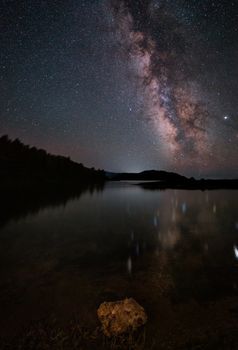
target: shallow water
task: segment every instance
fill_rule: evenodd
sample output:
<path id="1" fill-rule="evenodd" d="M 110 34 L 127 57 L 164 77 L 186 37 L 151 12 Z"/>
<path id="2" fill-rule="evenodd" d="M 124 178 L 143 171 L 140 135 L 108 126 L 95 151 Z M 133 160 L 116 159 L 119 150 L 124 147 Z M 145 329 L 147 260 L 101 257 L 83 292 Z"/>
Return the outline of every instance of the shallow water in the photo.
<path id="1" fill-rule="evenodd" d="M 42 207 L 33 214 L 29 207 L 29 214 L 22 217 L 11 215 L 0 229 L 0 323 L 1 335 L 13 335 L 34 321 L 55 317 L 63 325 L 75 317 L 87 327 L 92 328 L 98 325 L 96 313 L 97 308 L 102 301 L 118 300 L 127 297 L 133 297 L 146 309 L 149 318 L 147 329 L 160 342 L 182 344 L 188 343 L 190 339 L 213 335 L 220 329 L 228 338 L 230 330 L 234 330 L 238 321 L 238 191 L 186 191 L 180 190 L 148 191 L 130 183 L 108 183 L 102 192 L 85 192 L 78 198 L 66 201 L 62 205 Z"/>

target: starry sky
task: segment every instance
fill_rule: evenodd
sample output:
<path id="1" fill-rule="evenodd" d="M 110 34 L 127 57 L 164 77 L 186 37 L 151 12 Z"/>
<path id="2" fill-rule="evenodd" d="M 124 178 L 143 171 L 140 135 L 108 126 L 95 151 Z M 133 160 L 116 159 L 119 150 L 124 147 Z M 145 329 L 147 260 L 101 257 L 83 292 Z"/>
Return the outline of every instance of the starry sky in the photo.
<path id="1" fill-rule="evenodd" d="M 52 0 L 1 0 L 0 8 L 0 133 L 47 150 L 48 152 L 65 155 L 88 166 L 114 171 L 139 171 L 147 169 L 161 169 L 179 172 L 185 175 L 219 177 L 238 177 L 238 1 L 204 0 Z"/>

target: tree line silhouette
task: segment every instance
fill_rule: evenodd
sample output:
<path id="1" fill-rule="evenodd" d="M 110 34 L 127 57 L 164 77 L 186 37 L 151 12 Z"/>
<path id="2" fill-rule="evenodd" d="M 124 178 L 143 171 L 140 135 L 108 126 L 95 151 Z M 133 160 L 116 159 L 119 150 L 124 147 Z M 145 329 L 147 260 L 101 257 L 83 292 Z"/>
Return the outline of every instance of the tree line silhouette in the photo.
<path id="1" fill-rule="evenodd" d="M 44 186 L 49 185 L 53 186 L 59 184 L 66 186 L 79 184 L 78 185 L 98 183 L 103 182 L 105 178 L 105 172 L 101 170 L 90 169 L 81 164 L 74 162 L 68 157 L 49 154 L 45 150 L 23 144 L 19 139 L 11 140 L 6 134 L 0 138 L 0 186 L 3 187 L 8 185 L 12 186 L 17 184 L 25 187 L 30 186 Z"/>

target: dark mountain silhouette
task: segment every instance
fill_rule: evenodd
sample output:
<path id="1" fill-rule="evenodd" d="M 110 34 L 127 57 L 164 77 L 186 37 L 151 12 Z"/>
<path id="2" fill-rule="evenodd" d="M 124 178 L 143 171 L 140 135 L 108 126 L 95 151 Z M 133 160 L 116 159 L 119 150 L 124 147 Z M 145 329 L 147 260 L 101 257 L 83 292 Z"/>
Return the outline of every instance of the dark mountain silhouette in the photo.
<path id="1" fill-rule="evenodd" d="M 107 178 L 113 181 L 121 181 L 125 180 L 130 181 L 182 181 L 187 180 L 187 178 L 181 175 L 171 172 L 152 170 L 147 170 L 149 171 L 145 171 L 138 173 L 106 173 Z"/>
<path id="2" fill-rule="evenodd" d="M 10 140 L 7 135 L 0 137 L 0 188 L 4 189 L 9 188 L 30 188 L 36 190 L 40 187 L 49 189 L 57 186 L 66 187 L 84 186 L 88 184 L 103 182 L 105 178 L 105 174 L 104 171 L 92 169 L 86 167 L 73 161 L 69 158 L 61 156 L 49 154 L 44 150 L 26 145 L 17 139 L 15 140 Z"/>
<path id="3" fill-rule="evenodd" d="M 211 189 L 238 189 L 238 179 L 223 179 L 219 180 L 205 179 L 197 180 L 193 178 L 188 178 L 184 176 L 180 175 L 176 173 L 163 171 L 150 170 L 148 171 L 144 171 L 140 173 L 106 173 L 107 178 L 112 181 L 142 181 L 138 184 L 145 189 L 155 190 L 160 189 L 189 189 L 194 190 L 198 189 L 202 190 Z"/>

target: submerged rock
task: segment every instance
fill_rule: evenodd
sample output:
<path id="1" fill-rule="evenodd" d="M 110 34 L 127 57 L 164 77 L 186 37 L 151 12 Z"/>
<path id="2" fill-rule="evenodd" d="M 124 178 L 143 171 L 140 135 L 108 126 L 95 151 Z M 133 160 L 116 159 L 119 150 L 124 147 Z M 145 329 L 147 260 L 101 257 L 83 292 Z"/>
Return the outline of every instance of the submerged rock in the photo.
<path id="1" fill-rule="evenodd" d="M 119 335 L 126 332 L 133 331 L 147 322 L 147 316 L 143 307 L 142 307 L 132 298 L 114 302 L 105 302 L 101 304 L 97 311 L 98 317 L 102 324 L 104 334 L 107 336 Z"/>

